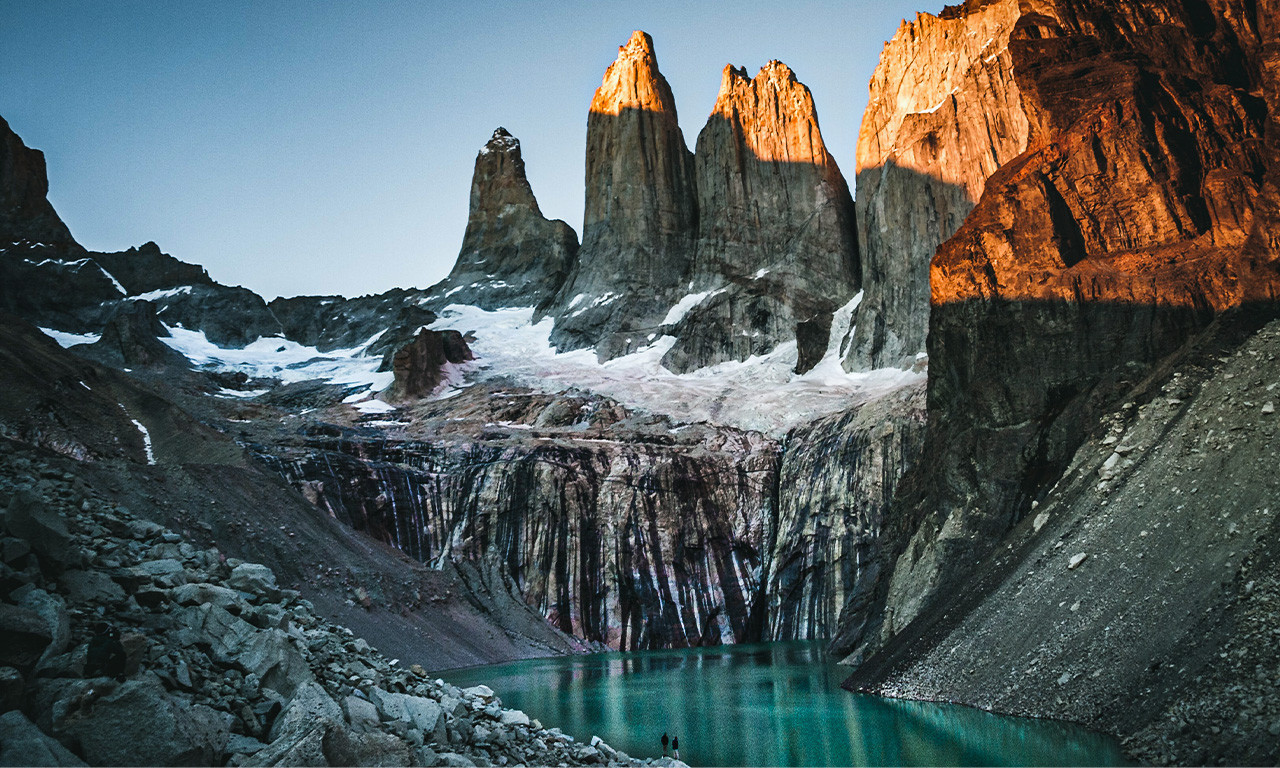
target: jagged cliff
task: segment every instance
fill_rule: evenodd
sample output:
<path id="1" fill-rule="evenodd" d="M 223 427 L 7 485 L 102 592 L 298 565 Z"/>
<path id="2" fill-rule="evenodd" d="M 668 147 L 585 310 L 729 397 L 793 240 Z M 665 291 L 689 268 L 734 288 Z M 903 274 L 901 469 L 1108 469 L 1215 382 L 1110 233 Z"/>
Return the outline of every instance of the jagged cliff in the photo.
<path id="1" fill-rule="evenodd" d="M 902 483 L 894 523 L 886 527 L 884 567 L 892 576 L 880 580 L 877 597 L 848 624 L 869 621 L 866 631 L 854 631 L 838 645 L 849 651 L 860 641 L 886 641 L 959 600 L 967 575 L 993 553 L 1011 527 L 1038 503 L 1093 425 L 1153 366 L 1225 310 L 1246 305 L 1273 311 L 1280 292 L 1274 250 L 1250 245 L 1263 238 L 1270 219 L 1255 212 L 1275 209 L 1265 183 L 1275 158 L 1263 150 L 1264 126 L 1273 122 L 1262 93 L 1259 28 L 1267 12 L 1233 4 L 1189 7 L 1174 1 L 1084 3 L 1061 0 L 1021 10 L 1008 43 L 1011 71 L 1034 137 L 1026 151 L 988 177 L 982 197 L 956 235 L 940 247 L 931 266 L 929 431 L 923 457 Z M 982 10 L 973 4 L 949 12 L 962 17 Z"/>
<path id="2" fill-rule="evenodd" d="M 741 69 L 726 65 L 715 107 L 698 138 L 695 161 L 699 216 L 697 241 L 688 279 L 688 292 L 704 297 L 665 331 L 678 339 L 662 360 L 664 365 L 677 372 L 770 352 L 779 343 L 797 339 L 808 342 L 798 355 L 801 362 L 815 363 L 827 346 L 826 332 L 806 334 L 797 326 L 812 326 L 829 332 L 832 312 L 855 295 L 858 283 L 857 249 L 852 198 L 838 166 L 823 142 L 811 93 L 784 63 L 771 60 L 752 79 Z"/>
<path id="3" fill-rule="evenodd" d="M 1019 0 L 999 0 L 964 10 L 950 9 L 937 16 L 921 12 L 912 23 L 905 21 L 885 47 L 870 84 L 869 101 L 861 122 L 856 159 L 857 214 L 864 298 L 859 308 L 845 366 L 850 370 L 909 364 L 925 347 L 929 313 L 929 265 L 938 246 L 954 234 L 982 194 L 986 180 L 996 169 L 1026 150 L 1031 128 L 1022 99 L 1009 42 L 1021 13 Z"/>
<path id="4" fill-rule="evenodd" d="M 519 140 L 500 126 L 477 155 L 471 188 L 469 216 L 461 250 L 450 275 L 430 291 L 439 303 L 470 304 L 488 309 L 515 306 L 537 306 L 553 298 L 574 265 L 578 249 L 577 236 L 569 225 L 559 220 L 548 220 L 542 215 L 526 176 Z"/>
<path id="5" fill-rule="evenodd" d="M 577 265 L 549 310 L 557 316 L 553 340 L 561 349 L 594 346 L 605 360 L 640 347 L 678 297 L 691 256 L 697 216 L 693 160 L 679 128 L 674 97 L 659 69 L 651 37 L 637 30 L 619 50 L 617 60 L 609 66 L 590 106 L 587 131 L 585 208 L 582 241 Z"/>

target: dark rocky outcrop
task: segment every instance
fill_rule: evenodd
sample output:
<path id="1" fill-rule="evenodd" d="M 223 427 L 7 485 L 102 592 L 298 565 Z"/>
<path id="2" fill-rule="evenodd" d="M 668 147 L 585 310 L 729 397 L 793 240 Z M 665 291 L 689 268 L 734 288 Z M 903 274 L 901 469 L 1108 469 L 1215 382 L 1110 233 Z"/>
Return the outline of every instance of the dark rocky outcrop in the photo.
<path id="1" fill-rule="evenodd" d="M 427 291 L 397 288 L 380 294 L 350 298 L 339 296 L 305 296 L 273 299 L 267 306 L 280 323 L 284 337 L 306 346 L 314 346 L 321 352 L 356 348 L 365 344 L 368 355 L 381 355 L 398 349 L 411 340 L 422 327 L 429 325 L 437 319 L 437 315 L 425 306 L 429 301 Z"/>
<path id="2" fill-rule="evenodd" d="M 412 341 L 394 353 L 388 352 L 395 378 L 388 394 L 393 401 L 425 397 L 433 393 L 447 377 L 448 366 L 456 365 L 472 360 L 474 356 L 460 333 L 453 330 L 437 331 L 422 329 Z"/>
<path id="3" fill-rule="evenodd" d="M 155 305 L 145 300 L 134 300 L 120 303 L 108 321 L 99 340 L 90 345 L 79 345 L 74 349 L 78 354 L 110 366 L 132 368 L 171 367 L 181 368 L 189 365 L 187 359 L 159 339 L 172 335 L 157 318 Z"/>
<path id="4" fill-rule="evenodd" d="M 582 242 L 576 267 L 547 311 L 557 317 L 552 339 L 560 350 L 593 346 L 604 360 L 643 346 L 648 335 L 657 331 L 669 307 L 685 293 L 685 278 L 691 258 L 698 219 L 693 162 L 679 127 L 674 98 L 658 67 L 651 37 L 637 30 L 619 50 L 618 58 L 607 70 L 591 104 L 587 128 L 585 209 Z"/>
<path id="5" fill-rule="evenodd" d="M 80 253 L 84 250 L 74 239 L 47 199 L 48 181 L 44 155 L 38 150 L 27 147 L 4 119 L 0 117 L 0 249 L 11 249 L 15 247 L 50 247 L 61 252 Z"/>
<path id="6" fill-rule="evenodd" d="M 679 339 L 663 359 L 664 366 L 678 372 L 770 352 L 780 341 L 806 342 L 799 355 L 807 362 L 821 357 L 828 345 L 827 333 L 804 334 L 799 326 L 824 325 L 829 332 L 831 314 L 857 292 L 858 267 L 853 205 L 845 179 L 823 142 L 811 93 L 785 64 L 771 60 L 753 79 L 732 65 L 725 68 L 717 101 L 698 139 L 695 160 L 699 218 L 696 248 L 688 279 L 688 293 L 711 293 L 666 331 Z"/>
<path id="7" fill-rule="evenodd" d="M 433 299 L 441 305 L 450 303 L 469 304 L 489 309 L 504 307 L 535 307 L 550 301 L 561 287 L 576 261 L 578 246 L 577 233 L 564 221 L 547 219 L 542 215 L 526 176 L 519 141 L 500 126 L 477 156 L 471 187 L 469 216 L 461 250 L 450 275 L 431 289 Z"/>

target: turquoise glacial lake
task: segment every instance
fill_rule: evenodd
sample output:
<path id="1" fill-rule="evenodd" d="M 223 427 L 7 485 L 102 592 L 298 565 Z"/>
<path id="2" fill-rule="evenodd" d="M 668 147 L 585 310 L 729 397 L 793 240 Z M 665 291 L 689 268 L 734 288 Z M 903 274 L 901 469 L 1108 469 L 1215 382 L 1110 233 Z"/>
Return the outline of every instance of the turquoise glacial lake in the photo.
<path id="1" fill-rule="evenodd" d="M 897 700 L 854 694 L 839 688 L 849 671 L 831 662 L 820 643 L 790 642 L 671 651 L 599 654 L 538 659 L 439 673 L 448 682 L 464 687 L 483 683 L 494 689 L 505 707 L 516 708 L 585 742 L 594 735 L 635 757 L 660 757 L 662 732 L 679 737 L 681 759 L 693 766 L 984 766 L 1026 766 L 1125 765 L 1125 759 L 1113 738 L 1055 721 L 1000 716 L 962 706 Z"/>

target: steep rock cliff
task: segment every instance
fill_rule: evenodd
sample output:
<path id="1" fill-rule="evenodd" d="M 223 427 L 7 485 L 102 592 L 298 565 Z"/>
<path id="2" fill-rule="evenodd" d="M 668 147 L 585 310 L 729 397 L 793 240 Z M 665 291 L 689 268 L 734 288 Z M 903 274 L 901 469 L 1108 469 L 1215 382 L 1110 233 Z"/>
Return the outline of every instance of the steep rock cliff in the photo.
<path id="1" fill-rule="evenodd" d="M 698 139 L 695 160 L 699 218 L 698 238 L 688 280 L 688 293 L 707 295 L 666 331 L 679 339 L 663 359 L 663 365 L 678 372 L 770 352 L 780 341 L 810 341 L 796 326 L 816 324 L 829 328 L 832 311 L 851 300 L 858 286 L 857 248 L 852 198 L 837 164 L 823 143 L 812 95 L 784 63 L 771 60 L 751 79 L 744 69 L 725 66 L 717 101 Z M 812 334 L 818 358 L 827 347 L 826 334 Z M 816 359 L 808 348 L 800 353 L 801 359 Z"/>
<path id="2" fill-rule="evenodd" d="M 497 561 L 499 577 L 560 630 L 619 649 L 682 647 L 759 639 L 762 629 L 761 587 L 777 477 L 777 444 L 757 434 L 694 425 L 673 430 L 664 420 L 637 419 L 598 399 L 553 397 L 473 387 L 457 398 L 421 406 L 436 409 L 437 417 L 414 419 L 414 439 L 363 438 L 320 428 L 303 441 L 256 448 L 263 459 L 329 514 L 428 563 Z"/>
<path id="3" fill-rule="evenodd" d="M 446 279 L 432 288 L 433 297 L 441 304 L 464 303 L 490 309 L 515 306 L 537 306 L 550 300 L 560 288 L 574 264 L 578 248 L 577 236 L 568 224 L 559 220 L 548 220 L 542 215 L 526 176 L 519 141 L 500 126 L 477 156 L 471 187 L 469 216 L 461 250 L 452 271 Z"/>
<path id="4" fill-rule="evenodd" d="M 644 345 L 648 334 L 657 330 L 667 310 L 681 295 L 692 252 L 697 220 L 693 159 L 679 128 L 674 98 L 658 67 L 651 37 L 637 30 L 620 50 L 616 61 L 609 66 L 591 104 L 587 128 L 585 209 L 582 240 L 577 266 L 554 301 L 546 309 L 557 318 L 552 340 L 561 350 L 594 346 L 604 360 Z"/>
<path id="5" fill-rule="evenodd" d="M 860 129 L 856 158 L 857 215 L 864 295 L 845 363 L 850 371 L 909 364 L 925 347 L 929 313 L 929 265 L 937 246 L 953 235 L 982 193 L 986 180 L 997 168 L 1026 150 L 1030 131 L 1008 43 L 1021 13 L 1018 0 L 1000 0 L 965 9 L 948 9 L 939 16 L 923 13 L 903 25 L 885 47 L 871 81 L 869 100 Z"/>
<path id="6" fill-rule="evenodd" d="M 784 442 L 779 473 L 778 519 L 767 581 L 769 635 L 773 639 L 829 639 L 836 636 L 840 614 L 867 575 L 867 568 L 876 568 L 881 528 L 901 476 L 917 460 L 924 441 L 926 421 L 924 383 L 896 391 L 843 414 L 828 417 L 792 431 Z"/>
<path id="7" fill-rule="evenodd" d="M 38 150 L 27 147 L 4 119 L 0 117 L 0 246 L 40 244 L 75 253 L 83 251 L 47 199 L 48 180 L 44 155 Z"/>
<path id="8" fill-rule="evenodd" d="M 449 367 L 473 360 L 474 356 L 460 332 L 451 330 L 437 331 L 424 328 L 419 331 L 412 341 L 393 353 L 388 351 L 394 376 L 393 383 L 388 394 L 393 401 L 424 397 L 433 393 L 448 376 Z"/>
<path id="9" fill-rule="evenodd" d="M 1221 311 L 1246 304 L 1274 309 L 1280 287 L 1275 251 L 1251 246 L 1268 220 L 1254 211 L 1274 206 L 1263 180 L 1273 159 L 1262 150 L 1268 105 L 1260 97 L 1258 17 L 1252 6 L 1185 6 L 1177 2 L 1089 3 L 1060 0 L 1020 17 L 1009 44 L 1015 79 L 1036 138 L 1029 149 L 988 178 L 982 198 L 955 236 L 938 249 L 931 268 L 929 433 L 921 468 L 904 479 L 897 517 L 885 545 L 893 575 L 860 618 L 870 620 L 868 637 L 890 638 L 957 595 L 964 580 L 1061 473 L 1084 435 L 1155 362 L 1173 352 Z"/>

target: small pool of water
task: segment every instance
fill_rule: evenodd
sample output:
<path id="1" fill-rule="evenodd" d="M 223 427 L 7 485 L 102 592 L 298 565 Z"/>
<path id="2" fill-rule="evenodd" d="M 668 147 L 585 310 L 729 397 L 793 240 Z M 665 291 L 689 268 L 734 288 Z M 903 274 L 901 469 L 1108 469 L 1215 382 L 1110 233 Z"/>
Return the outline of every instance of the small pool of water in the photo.
<path id="1" fill-rule="evenodd" d="M 849 673 L 826 657 L 821 643 L 793 642 L 670 651 L 601 654 L 530 660 L 440 673 L 445 680 L 463 688 L 482 683 L 492 687 L 506 707 L 521 709 L 548 727 L 557 726 L 580 741 L 596 736 L 636 757 L 661 756 L 661 733 L 680 737 L 680 758 L 691 765 L 747 766 L 884 765 L 1029 765 L 1033 766 L 1124 765 L 1124 757 L 1113 739 L 1073 725 L 1052 721 L 1000 716 L 962 706 L 896 700 L 849 693 L 838 686 Z"/>

